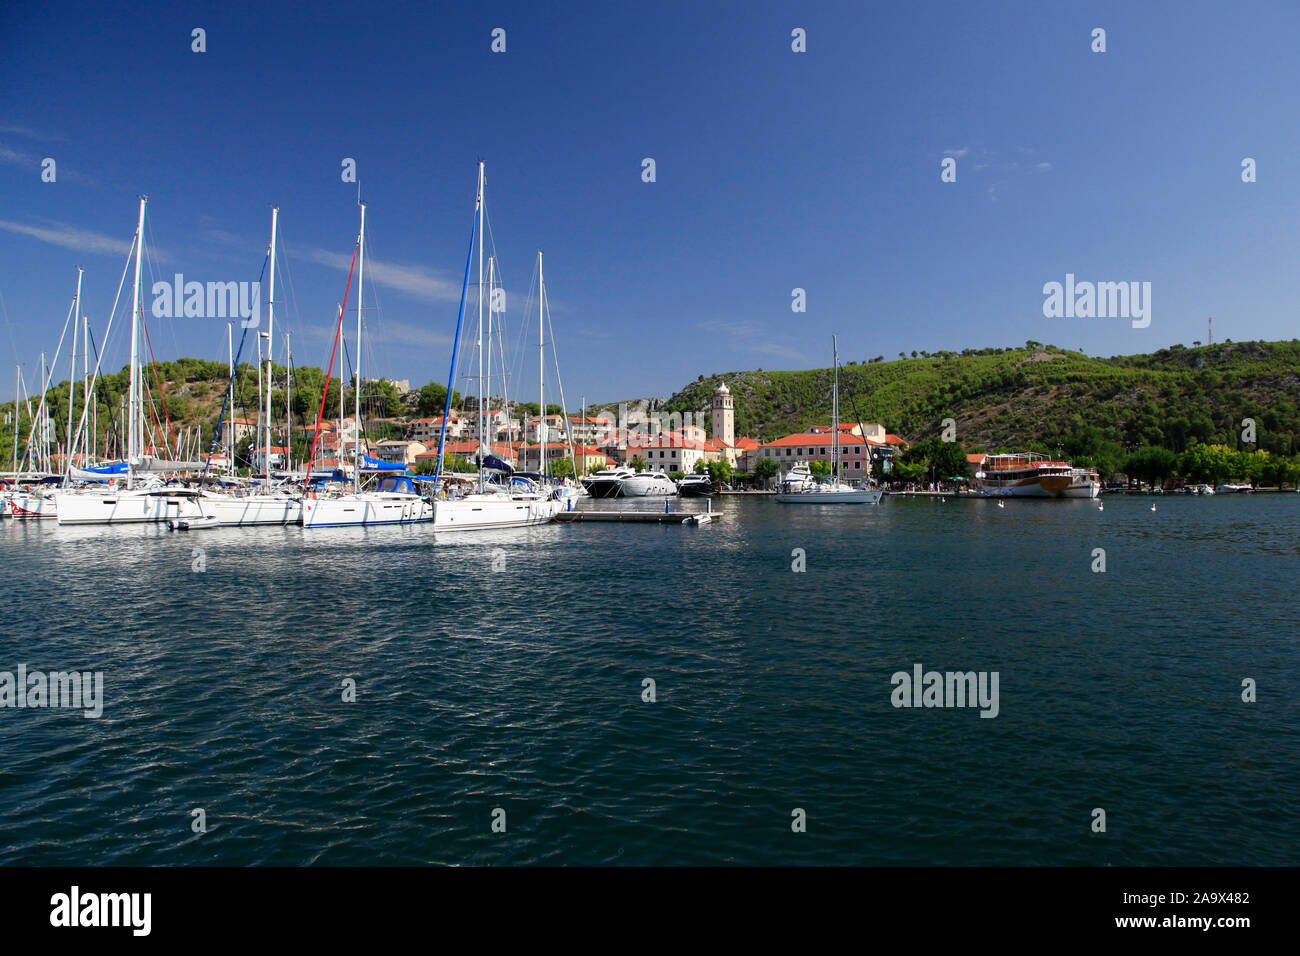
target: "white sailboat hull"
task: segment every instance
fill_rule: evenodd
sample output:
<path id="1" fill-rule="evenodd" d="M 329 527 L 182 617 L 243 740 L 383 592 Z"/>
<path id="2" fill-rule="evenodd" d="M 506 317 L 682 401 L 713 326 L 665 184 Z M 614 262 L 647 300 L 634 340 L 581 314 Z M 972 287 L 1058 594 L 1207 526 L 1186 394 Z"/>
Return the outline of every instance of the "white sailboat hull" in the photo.
<path id="1" fill-rule="evenodd" d="M 204 511 L 192 495 L 170 495 L 156 491 L 124 490 L 110 491 L 57 493 L 55 497 L 58 525 L 156 523 L 171 520 L 202 518 Z"/>
<path id="2" fill-rule="evenodd" d="M 0 503 L 0 517 L 12 518 L 22 520 L 56 519 L 56 506 L 53 496 L 33 493 L 16 492 L 5 497 Z"/>
<path id="3" fill-rule="evenodd" d="M 528 498 L 519 499 L 492 495 L 469 495 L 464 498 L 435 501 L 433 505 L 434 532 L 516 527 L 550 522 L 565 507 L 560 501 Z"/>
<path id="4" fill-rule="evenodd" d="M 300 499 L 287 495 L 262 495 L 236 496 L 212 495 L 204 498 L 202 505 L 204 512 L 215 515 L 221 526 L 287 525 L 300 523 L 303 505 Z"/>
<path id="5" fill-rule="evenodd" d="M 422 496 L 397 493 L 363 493 L 329 498 L 305 498 L 301 506 L 301 524 L 305 528 L 335 527 L 361 525 L 411 524 L 431 521 L 433 516 L 431 503 Z"/>

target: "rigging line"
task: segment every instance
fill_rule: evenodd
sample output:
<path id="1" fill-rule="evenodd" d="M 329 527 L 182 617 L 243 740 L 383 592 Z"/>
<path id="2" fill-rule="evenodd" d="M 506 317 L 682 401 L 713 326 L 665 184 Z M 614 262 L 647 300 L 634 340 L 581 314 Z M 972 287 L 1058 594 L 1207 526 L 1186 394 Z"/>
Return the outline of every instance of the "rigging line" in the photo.
<path id="1" fill-rule="evenodd" d="M 559 366 L 558 357 L 547 297 L 542 294 L 541 301 L 546 317 L 547 330 L 550 335 L 556 378 L 561 400 L 561 413 L 564 423 L 573 467 L 576 474 L 577 464 L 573 442 L 572 423 L 567 413 L 567 408 Z M 585 430 L 586 423 L 582 423 Z"/>
<path id="2" fill-rule="evenodd" d="M 290 299 L 293 303 L 294 315 L 297 325 L 289 329 L 290 332 L 297 333 L 302 326 L 301 314 L 292 277 L 288 251 L 284 236 L 284 229 L 282 224 L 279 228 L 279 243 L 283 254 L 277 260 L 277 265 L 290 290 Z"/>
<path id="3" fill-rule="evenodd" d="M 372 310 L 367 310 L 364 305 L 364 301 L 359 297 L 358 301 L 361 306 L 362 341 L 358 341 L 358 365 L 363 358 L 368 359 L 370 368 L 378 370 L 379 366 L 374 349 L 373 334 L 365 311 L 375 311 L 377 317 L 381 315 L 377 281 L 372 278 L 369 290 L 375 303 Z M 377 417 L 377 400 L 373 393 L 368 398 L 364 390 L 364 382 L 356 375 L 356 388 L 360 393 L 362 406 L 373 418 Z M 369 263 L 373 273 L 373 242 L 367 242 L 362 264 Z M 370 434 L 360 420 L 357 425 L 359 435 L 369 444 Z M 345 340 L 345 358 L 348 357 Z M 382 318 L 376 319 L 382 326 Z M 372 374 L 372 380 L 379 377 Z"/>
<path id="4" fill-rule="evenodd" d="M 149 252 L 146 252 L 150 276 L 156 282 L 159 275 L 158 266 L 155 260 L 155 254 L 151 251 L 157 247 L 152 229 L 152 217 L 146 220 L 146 228 L 149 234 Z M 180 351 L 175 328 L 175 317 L 172 317 L 169 328 L 176 354 L 179 358 Z"/>
<path id="5" fill-rule="evenodd" d="M 108 339 L 112 330 L 125 281 L 139 237 L 135 234 L 127 255 L 112 309 L 105 329 L 105 352 L 107 352 Z M 90 390 L 94 390 L 99 377 L 102 355 L 97 353 L 97 359 L 95 368 L 90 380 Z M 76 437 L 79 441 L 90 407 L 88 403 L 83 409 L 82 417 L 79 421 Z"/>
<path id="6" fill-rule="evenodd" d="M 68 313 L 53 359 L 43 380 L 41 398 L 36 415 L 33 419 L 28 439 L 29 451 L 35 434 L 37 420 L 42 418 L 47 402 L 47 396 L 53 376 L 57 367 L 59 357 L 69 323 L 73 315 L 75 308 L 79 305 L 74 297 L 73 302 L 69 306 Z M 25 453 L 23 461 L 24 468 L 26 466 L 27 456 Z M 42 434 L 45 435 L 44 428 Z"/>
<path id="7" fill-rule="evenodd" d="M 304 481 L 304 489 L 310 488 L 310 477 L 315 458 L 321 423 L 337 350 L 342 331 L 342 324 L 360 243 L 359 239 L 355 245 L 342 304 L 340 305 L 335 338 L 331 353 L 331 357 L 323 390 L 315 428 L 310 456 Z M 342 462 L 342 433 L 339 434 L 340 447 L 336 455 L 336 462 L 341 469 Z M 340 392 L 342 396 L 342 386 L 340 382 Z"/>
<path id="8" fill-rule="evenodd" d="M 519 443 L 522 449 L 527 449 L 527 423 L 528 417 L 522 385 L 524 379 L 521 373 L 523 357 L 520 341 L 527 327 L 528 304 L 531 300 L 531 284 L 528 297 L 523 310 L 514 342 L 514 350 L 509 359 L 509 368 L 507 369 L 507 352 L 502 341 L 500 345 L 503 383 L 510 381 L 521 382 L 516 394 L 515 405 L 519 408 L 520 431 Z"/>
<path id="9" fill-rule="evenodd" d="M 871 449 L 862 421 L 863 421 L 857 407 L 853 392 L 849 391 L 849 398 L 862 439 L 868 465 L 868 475 L 870 475 Z"/>
<path id="10" fill-rule="evenodd" d="M 528 362 L 531 370 L 530 354 L 531 348 L 531 316 L 537 295 L 541 294 L 537 268 L 535 261 L 531 273 L 526 303 L 524 309 L 525 321 L 521 322 L 519 334 L 517 341 L 516 354 L 517 367 L 522 374 L 523 363 Z"/>
<path id="11" fill-rule="evenodd" d="M 514 349 L 511 361 L 511 375 L 517 381 L 523 381 L 522 366 L 526 358 L 526 345 L 525 340 L 529 327 L 527 316 L 531 314 L 531 308 L 533 301 L 533 293 L 536 281 L 536 265 L 534 264 L 531 275 L 527 295 L 522 314 L 525 318 L 521 320 L 514 344 Z"/>
<path id="12" fill-rule="evenodd" d="M 249 414 L 247 406 L 249 399 L 253 397 L 255 390 L 258 397 L 257 412 L 257 420 L 260 421 L 262 406 L 260 398 L 260 391 L 262 384 L 260 361 L 251 366 L 246 364 L 242 370 L 236 365 L 235 371 L 238 376 L 240 407 L 246 419 Z M 261 268 L 258 281 L 259 285 L 265 277 L 267 265 L 270 257 L 269 245 Z M 243 338 L 247 333 L 246 329 L 241 334 L 241 353 Z M 253 384 L 250 388 L 249 381 L 250 376 L 253 380 Z M 253 449 L 250 445 L 250 454 Z"/>
<path id="13" fill-rule="evenodd" d="M 374 348 L 373 332 L 370 328 L 370 322 L 365 315 L 364 307 L 362 313 L 362 341 L 358 343 L 358 362 L 363 358 L 368 359 L 369 367 L 377 371 L 380 368 Z M 375 304 L 373 308 L 377 323 L 382 326 L 382 314 L 378 291 L 378 282 L 372 279 L 370 290 Z M 362 403 L 372 416 L 376 418 L 377 400 L 372 392 L 368 399 L 363 389 L 362 394 Z M 373 269 L 373 256 L 368 247 L 366 257 Z M 358 388 L 365 385 L 358 377 Z M 363 437 L 369 440 L 368 432 L 363 432 Z M 372 373 L 372 381 L 380 377 Z"/>
<path id="14" fill-rule="evenodd" d="M 114 405 L 111 391 L 107 386 L 107 380 L 105 380 L 106 399 L 105 403 L 108 411 L 109 421 L 112 428 L 112 435 L 115 441 L 120 440 L 117 422 L 117 417 L 114 412 Z M 98 369 L 99 357 L 99 350 L 93 334 L 93 330 L 87 325 L 91 345 L 96 358 L 96 366 Z M 99 395 L 97 389 L 92 389 L 96 409 L 99 404 Z M 78 439 L 80 436 L 80 428 L 77 433 Z"/>
<path id="15" fill-rule="evenodd" d="M 162 426 L 157 421 L 157 413 L 152 394 L 152 389 L 148 388 L 147 377 L 142 382 L 143 386 L 149 393 L 148 407 L 160 432 Z M 156 281 L 157 273 L 153 257 L 145 252 L 145 248 L 142 242 L 141 249 L 141 254 L 146 256 L 147 267 L 151 281 Z M 140 324 L 145 329 L 146 344 L 149 336 L 145 315 L 144 301 L 140 301 Z M 156 380 L 158 376 L 156 356 L 152 352 L 151 344 L 147 344 Z M 150 250 L 153 246 L 153 237 L 150 219 L 146 223 L 146 228 L 150 234 Z M 168 421 L 167 439 L 170 443 L 170 422 Z M 157 454 L 156 437 L 153 446 L 155 454 Z M 166 448 L 170 455 L 170 446 Z M 165 415 L 167 411 L 164 405 Z"/>
<path id="16" fill-rule="evenodd" d="M 0 290 L 0 315 L 3 315 L 6 328 L 11 344 L 15 365 L 20 364 L 19 354 L 13 332 L 13 327 L 7 312 L 7 308 L 4 299 L 3 292 Z"/>
<path id="17" fill-rule="evenodd" d="M 348 371 L 347 379 L 353 379 L 355 372 L 348 349 L 346 338 L 342 341 L 343 349 L 343 360 L 340 366 L 340 390 L 344 391 L 345 378 L 342 374 L 345 364 Z M 362 427 L 361 420 L 354 423 L 355 429 L 360 436 L 368 441 L 368 437 Z M 354 388 L 359 390 L 361 385 L 359 378 L 357 378 Z M 364 409 L 365 404 L 363 399 L 362 405 Z M 344 394 L 344 399 L 346 405 L 346 395 Z M 340 434 L 340 441 L 343 439 Z"/>
<path id="18" fill-rule="evenodd" d="M 454 389 L 452 384 L 455 379 L 455 373 L 471 265 L 475 244 L 477 224 L 472 226 L 459 306 L 456 331 L 453 341 L 453 347 L 443 414 L 440 431 L 434 481 L 439 483 L 442 474 L 447 423 L 451 408 L 451 400 Z M 475 218 L 477 218 L 479 203 L 482 197 L 480 193 L 475 205 Z"/>
<path id="19" fill-rule="evenodd" d="M 507 447 L 512 457 L 514 453 L 514 434 L 511 425 L 511 419 L 509 395 L 509 380 L 507 376 L 506 361 L 502 328 L 504 324 L 505 312 L 503 311 L 497 325 L 498 360 L 501 374 L 502 410 L 504 414 L 507 437 Z"/>
<path id="20" fill-rule="evenodd" d="M 240 369 L 240 360 L 248 332 L 248 327 L 243 325 L 239 345 L 231 366 L 230 374 L 225 392 L 223 396 L 223 403 L 208 454 L 205 460 L 204 469 L 200 476 L 200 483 L 205 478 L 210 466 L 211 460 L 218 446 L 227 410 L 232 401 L 232 394 L 234 390 L 234 385 Z M 265 272 L 271 254 L 268 250 L 258 278 L 259 285 Z M 234 461 L 232 448 L 232 460 L 230 464 L 233 470 Z M 228 409 L 233 412 L 233 408 Z"/>
<path id="21" fill-rule="evenodd" d="M 158 368 L 158 363 L 152 349 L 148 327 L 142 311 L 141 318 L 141 326 L 145 332 L 146 346 L 149 352 L 153 371 L 158 387 L 158 396 L 163 405 L 164 413 L 167 425 L 165 436 L 167 444 L 165 446 L 169 453 L 171 452 L 172 429 L 164 391 Z M 158 420 L 156 408 L 151 401 L 151 411 L 160 431 L 162 430 L 162 425 Z M 177 458 L 179 458 L 179 437 L 178 435 L 176 449 Z"/>

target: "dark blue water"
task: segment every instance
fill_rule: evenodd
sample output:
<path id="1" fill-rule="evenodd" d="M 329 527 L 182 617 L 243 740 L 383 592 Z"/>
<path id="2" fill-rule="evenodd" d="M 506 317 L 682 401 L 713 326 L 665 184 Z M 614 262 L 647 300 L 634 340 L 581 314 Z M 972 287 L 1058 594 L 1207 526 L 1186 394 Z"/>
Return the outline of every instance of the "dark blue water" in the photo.
<path id="1" fill-rule="evenodd" d="M 575 525 L 433 537 L 428 528 L 219 530 L 185 534 L 149 529 L 81 529 L 9 522 L 0 527 L 0 668 L 103 670 L 107 705 L 98 721 L 67 710 L 0 710 L 0 864 L 1115 864 L 1295 864 L 1300 861 L 1300 613 L 1300 494 L 1161 499 L 1109 498 L 1101 512 L 1094 503 L 887 500 L 880 508 L 784 506 L 768 500 L 721 501 L 726 519 L 708 527 Z M 998 671 L 1000 715 L 982 720 L 975 709 L 894 709 L 890 676 L 919 662 L 927 669 Z M 1242 703 L 1241 681 L 1257 681 L 1258 702 Z M 807 833 L 791 832 L 793 809 L 807 811 Z M 1093 548 L 1106 549 L 1107 572 L 1092 573 Z M 1096 807 L 1107 811 L 1107 832 L 1090 831 Z M 192 832 L 193 809 L 206 811 L 207 833 Z M 657 702 L 641 701 L 645 677 L 657 682 Z M 506 833 L 491 831 L 494 808 L 506 810 Z M 806 550 L 806 572 L 791 571 L 794 548 Z M 344 679 L 356 680 L 357 702 L 342 702 Z"/>

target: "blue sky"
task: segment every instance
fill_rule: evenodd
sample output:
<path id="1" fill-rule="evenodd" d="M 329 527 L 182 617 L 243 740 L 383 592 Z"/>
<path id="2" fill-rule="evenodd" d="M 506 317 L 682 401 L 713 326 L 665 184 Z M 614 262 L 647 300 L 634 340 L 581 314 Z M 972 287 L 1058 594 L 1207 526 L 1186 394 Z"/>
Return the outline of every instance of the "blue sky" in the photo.
<path id="1" fill-rule="evenodd" d="M 421 382 L 446 378 L 479 157 L 488 164 L 488 210 L 509 294 L 508 337 L 515 339 L 538 247 L 543 251 L 568 402 L 669 394 L 701 373 L 827 366 L 831 333 L 838 333 L 842 360 L 1038 340 L 1112 356 L 1205 339 L 1206 316 L 1214 316 L 1216 339 L 1294 338 L 1300 301 L 1300 5 L 1279 3 L 958 3 L 352 4 L 182 4 L 152 8 L 112 3 L 6 6 L 0 18 L 0 395 L 11 396 L 15 362 L 35 382 L 42 350 L 53 353 L 80 266 L 86 269 L 83 304 L 101 337 L 135 221 L 137 193 L 148 193 L 158 271 L 204 281 L 254 280 L 263 262 L 272 204 L 280 206 L 287 290 L 278 294 L 277 328 L 294 332 L 295 363 L 324 365 L 357 225 L 356 187 L 340 180 L 341 159 L 355 157 L 366 205 L 372 280 L 366 299 L 374 373 Z M 1123 319 L 1045 319 L 1042 286 L 1069 273 L 1083 280 L 1152 282 L 1152 325 L 1139 330 Z M 156 356 L 226 357 L 223 320 L 162 320 L 150 330 Z M 126 363 L 126 335 L 114 334 L 108 366 Z M 534 357 L 511 390 L 535 394 Z M 957 159 L 957 183 L 939 181 L 944 155 Z M 191 53 L 191 28 L 206 29 L 207 53 Z M 806 289 L 807 313 L 791 313 L 791 289 Z M 57 160 L 57 182 L 41 182 L 42 158 Z M 1241 182 L 1242 158 L 1256 160 L 1258 182 Z M 807 30 L 807 53 L 791 52 L 793 28 Z M 506 53 L 489 51 L 494 27 L 506 29 Z M 655 158 L 657 182 L 641 182 L 642 158 Z M 1093 27 L 1106 29 L 1106 53 L 1091 52 Z"/>

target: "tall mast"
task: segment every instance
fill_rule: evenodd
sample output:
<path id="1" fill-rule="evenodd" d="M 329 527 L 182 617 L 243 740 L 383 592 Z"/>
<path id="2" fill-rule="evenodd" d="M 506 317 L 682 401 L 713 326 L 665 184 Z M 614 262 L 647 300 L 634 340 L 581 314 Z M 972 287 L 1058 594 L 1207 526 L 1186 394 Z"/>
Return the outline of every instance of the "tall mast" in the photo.
<path id="1" fill-rule="evenodd" d="M 70 369 L 68 407 L 67 442 L 64 466 L 64 475 L 70 475 L 73 437 L 73 427 L 72 423 L 75 392 L 76 354 L 80 313 L 80 299 L 83 271 L 79 266 L 76 295 L 74 299 L 73 326 L 74 333 Z M 83 349 L 87 347 L 83 341 Z"/>
<path id="2" fill-rule="evenodd" d="M 39 428 L 39 434 L 41 454 L 39 463 L 41 471 L 48 471 L 49 457 L 49 416 L 47 406 L 47 397 L 50 383 L 46 365 L 45 353 L 41 352 L 41 373 L 42 391 L 41 400 L 38 406 Z"/>
<path id="3" fill-rule="evenodd" d="M 133 488 L 136 459 L 139 454 L 140 430 L 139 424 L 140 408 L 139 339 L 141 284 L 141 261 L 147 196 L 141 196 L 136 237 L 136 256 L 134 271 L 132 320 L 130 350 L 130 376 L 128 400 L 128 410 L 127 489 Z"/>
<path id="4" fill-rule="evenodd" d="M 87 461 L 92 462 L 98 461 L 98 428 L 97 413 L 98 409 L 97 390 L 93 401 L 87 385 L 86 398 L 87 406 L 84 417 L 91 424 L 84 441 L 87 449 Z M 87 315 L 84 328 L 86 332 L 85 340 L 89 343 L 88 332 L 88 317 Z M 97 383 L 99 362 L 98 355 L 94 376 Z"/>
<path id="5" fill-rule="evenodd" d="M 250 445 L 250 460 L 255 462 L 256 454 L 256 449 L 262 446 L 264 422 L 263 418 L 264 408 L 262 368 L 262 339 L 266 336 L 264 332 L 259 331 L 257 335 L 257 358 L 254 366 L 257 383 L 257 419 L 254 436 Z"/>
<path id="6" fill-rule="evenodd" d="M 486 335 L 486 347 L 485 378 L 484 387 L 487 396 L 486 439 L 490 451 L 493 435 L 493 431 L 490 414 L 491 396 L 490 378 L 492 369 L 492 341 L 495 280 L 495 256 L 490 256 L 488 260 L 488 309 Z"/>
<path id="7" fill-rule="evenodd" d="M 357 330 L 354 377 L 355 381 L 354 406 L 355 419 L 354 426 L 354 492 L 359 491 L 361 459 L 360 445 L 361 425 L 360 397 L 361 381 L 362 321 L 364 258 L 365 203 L 360 205 L 360 227 L 358 265 Z"/>
<path id="8" fill-rule="evenodd" d="M 833 428 L 832 467 L 833 479 L 838 481 L 839 475 L 839 438 L 838 397 L 838 364 L 837 337 L 833 334 L 833 354 L 834 376 L 833 407 Z"/>
<path id="9" fill-rule="evenodd" d="M 341 474 L 343 466 L 342 458 L 343 454 L 343 428 L 345 401 L 344 396 L 344 389 L 342 385 L 342 358 L 340 361 L 338 421 L 338 435 L 335 443 L 336 449 L 336 463 L 337 469 Z M 338 305 L 341 338 L 341 325 L 343 313 L 343 304 Z"/>
<path id="10" fill-rule="evenodd" d="M 286 422 L 285 441 L 286 455 L 284 464 L 287 471 L 290 465 L 289 456 L 292 452 L 292 436 L 293 432 L 292 419 L 291 361 L 291 333 L 286 333 Z"/>
<path id="11" fill-rule="evenodd" d="M 82 314 L 82 337 L 83 347 L 82 351 L 83 363 L 83 420 L 89 407 L 90 400 L 89 387 L 89 376 L 88 357 L 90 349 L 88 329 L 88 316 Z M 81 441 L 84 463 L 89 465 L 89 437 L 83 428 L 79 425 L 82 434 Z"/>
<path id="12" fill-rule="evenodd" d="M 544 288 L 542 251 L 538 250 L 539 320 L 539 472 L 544 478 L 546 474 L 546 463 L 545 459 L 546 445 L 546 408 L 544 400 L 544 335 L 543 312 Z"/>
<path id="13" fill-rule="evenodd" d="M 504 414 L 507 438 L 507 446 L 512 457 L 514 453 L 513 442 L 513 432 L 511 425 L 510 402 L 508 396 L 508 379 L 505 364 L 505 351 L 502 331 L 503 327 L 503 318 L 498 318 L 496 325 L 497 337 L 496 342 L 499 360 L 499 367 L 502 396 L 502 410 Z"/>
<path id="14" fill-rule="evenodd" d="M 233 333 L 233 323 L 228 323 L 228 363 L 229 367 L 228 382 L 228 399 L 227 406 L 230 411 L 230 418 L 233 418 L 235 408 L 234 399 Z M 235 443 L 234 434 L 235 430 L 233 421 L 228 419 L 226 423 L 228 438 L 227 444 L 228 464 L 228 473 L 232 478 L 234 474 L 234 449 Z"/>
<path id="15" fill-rule="evenodd" d="M 485 185 L 484 162 L 479 162 L 479 184 L 478 225 L 479 242 L 478 257 L 478 318 L 477 333 L 478 355 L 478 407 L 477 411 L 478 425 L 479 465 L 479 491 L 483 491 L 483 451 L 484 431 L 483 398 L 484 361 L 483 348 L 483 250 L 485 236 L 484 231 L 484 199 Z"/>
<path id="16" fill-rule="evenodd" d="M 19 400 L 19 396 L 21 376 L 21 366 L 17 365 L 16 370 L 14 412 L 13 441 L 13 470 L 16 479 L 18 468 L 17 452 L 18 446 L 19 415 L 20 411 Z"/>
<path id="17" fill-rule="evenodd" d="M 272 387 L 272 358 L 276 265 L 276 254 L 278 219 L 278 207 L 273 207 L 272 212 L 271 242 L 270 249 L 270 283 L 268 295 L 268 319 L 266 365 L 265 426 L 265 455 L 264 460 L 265 482 L 268 491 L 271 484 L 270 454 L 272 425 L 271 399 Z"/>

